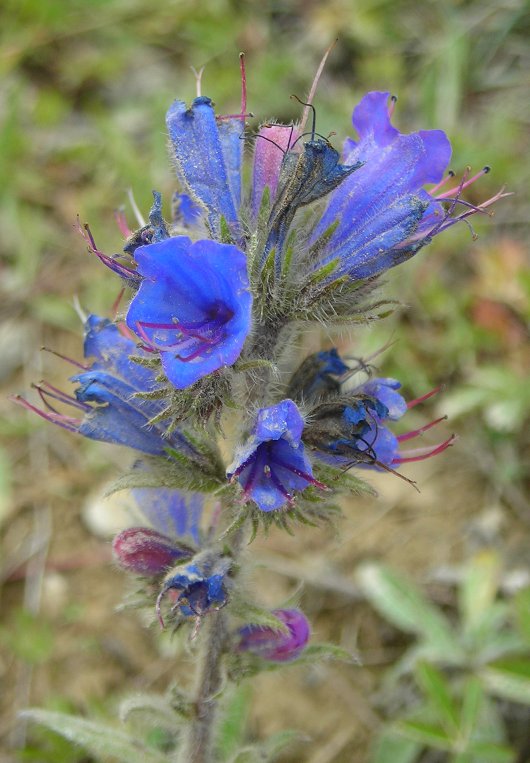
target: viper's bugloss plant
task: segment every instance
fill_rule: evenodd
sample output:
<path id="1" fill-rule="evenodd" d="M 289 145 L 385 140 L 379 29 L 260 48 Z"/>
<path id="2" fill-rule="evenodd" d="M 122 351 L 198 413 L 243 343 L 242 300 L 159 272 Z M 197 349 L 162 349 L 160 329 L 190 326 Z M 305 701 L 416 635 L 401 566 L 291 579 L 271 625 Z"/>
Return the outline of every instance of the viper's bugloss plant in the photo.
<path id="1" fill-rule="evenodd" d="M 108 268 L 128 293 L 128 305 L 111 321 L 92 315 L 85 321 L 85 360 L 72 377 L 73 395 L 46 383 L 36 384 L 44 409 L 18 397 L 18 401 L 53 423 L 84 436 L 134 448 L 138 457 L 131 472 L 120 479 L 117 487 L 131 489 L 139 519 L 114 539 L 115 562 L 136 582 L 135 602 L 168 629 L 188 628 L 197 663 L 197 679 L 186 697 L 167 701 L 179 713 L 168 759 L 185 763 L 209 763 L 220 760 L 217 731 L 224 687 L 264 666 L 325 655 L 334 648 L 309 646 L 310 624 L 300 609 L 290 606 L 268 610 L 250 600 L 241 570 L 251 563 L 245 548 L 252 536 L 273 523 L 293 533 L 298 522 L 312 525 L 337 518 L 337 495 L 371 489 L 363 480 L 370 469 L 387 471 L 390 480 L 404 464 L 439 454 L 454 442 L 454 436 L 418 449 L 407 445 L 443 419 L 397 435 L 393 429 L 411 407 L 433 395 L 437 389 L 407 403 L 398 380 L 375 376 L 371 364 L 342 357 L 334 347 L 302 358 L 298 341 L 306 326 L 352 329 L 388 314 L 393 304 L 377 295 L 380 276 L 415 255 L 438 234 L 477 213 L 482 214 L 503 192 L 475 207 L 461 196 L 486 170 L 451 185 L 452 173 L 444 175 L 452 151 L 447 137 L 439 129 L 403 135 L 391 123 L 395 102 L 386 92 L 368 93 L 354 109 L 352 122 L 358 138 L 346 140 L 341 154 L 317 129 L 315 111 L 310 99 L 298 124 L 264 123 L 253 133 L 249 127 L 243 57 L 241 112 L 218 116 L 211 99 L 199 93 L 190 105 L 177 99 L 166 113 L 169 149 L 179 185 L 166 220 L 156 191 L 148 223 L 130 231 L 123 215 L 118 220 L 126 239 L 122 253 L 111 256 L 99 250 L 87 225 L 80 228 L 90 251 Z M 250 188 L 243 183 L 246 141 L 251 147 Z M 133 739 L 126 752 L 129 760 L 142 751 L 140 741 Z"/>

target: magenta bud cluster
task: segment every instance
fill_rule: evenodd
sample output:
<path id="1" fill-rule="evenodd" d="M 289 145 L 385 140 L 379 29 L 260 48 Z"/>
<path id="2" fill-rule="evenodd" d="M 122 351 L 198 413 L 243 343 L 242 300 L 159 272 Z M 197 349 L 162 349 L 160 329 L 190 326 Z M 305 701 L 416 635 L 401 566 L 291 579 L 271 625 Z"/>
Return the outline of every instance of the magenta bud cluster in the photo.
<path id="1" fill-rule="evenodd" d="M 271 613 L 287 627 L 287 631 L 276 629 L 269 626 L 261 626 L 252 624 L 242 627 L 238 632 L 238 642 L 236 648 L 238 652 L 247 652 L 269 661 L 276 662 L 287 662 L 298 658 L 305 648 L 310 638 L 310 624 L 302 611 L 297 609 L 277 609 Z"/>

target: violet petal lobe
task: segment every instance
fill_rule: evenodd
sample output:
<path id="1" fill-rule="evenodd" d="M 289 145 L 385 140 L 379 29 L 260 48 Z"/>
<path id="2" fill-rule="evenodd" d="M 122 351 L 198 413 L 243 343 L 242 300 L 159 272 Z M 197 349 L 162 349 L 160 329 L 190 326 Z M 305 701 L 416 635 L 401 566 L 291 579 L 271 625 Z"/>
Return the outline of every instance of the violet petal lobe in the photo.
<path id="1" fill-rule="evenodd" d="M 232 365 L 239 356 L 250 328 L 252 299 L 249 288 L 245 255 L 237 247 L 202 239 L 192 244 L 189 238 L 179 236 L 148 246 L 139 248 L 135 254 L 143 280 L 130 305 L 127 317 L 127 325 L 144 339 L 151 351 L 159 351 L 164 370 L 170 382 L 179 389 L 184 389 L 205 376 L 225 366 Z"/>
<path id="2" fill-rule="evenodd" d="M 273 610 L 272 614 L 285 624 L 288 629 L 287 633 L 272 628 L 255 625 L 248 625 L 241 628 L 238 632 L 238 641 L 236 647 L 237 651 L 251 653 L 263 659 L 275 662 L 285 662 L 295 660 L 304 650 L 309 640 L 310 634 L 310 628 L 309 623 L 304 613 L 296 609 L 289 610 L 283 609 Z"/>

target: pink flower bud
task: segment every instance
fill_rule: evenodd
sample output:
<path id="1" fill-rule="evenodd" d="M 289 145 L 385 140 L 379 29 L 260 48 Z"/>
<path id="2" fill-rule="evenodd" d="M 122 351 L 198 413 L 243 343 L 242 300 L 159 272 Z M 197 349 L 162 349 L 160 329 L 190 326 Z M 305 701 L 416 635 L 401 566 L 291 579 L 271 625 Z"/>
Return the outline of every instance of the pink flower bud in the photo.
<path id="1" fill-rule="evenodd" d="M 166 569 L 181 560 L 193 556 L 193 550 L 181 543 L 177 543 L 166 536 L 150 528 L 138 527 L 133 527 L 120 532 L 113 540 L 113 549 L 116 560 L 121 567 L 128 571 L 139 575 L 155 577 L 164 573 Z"/>

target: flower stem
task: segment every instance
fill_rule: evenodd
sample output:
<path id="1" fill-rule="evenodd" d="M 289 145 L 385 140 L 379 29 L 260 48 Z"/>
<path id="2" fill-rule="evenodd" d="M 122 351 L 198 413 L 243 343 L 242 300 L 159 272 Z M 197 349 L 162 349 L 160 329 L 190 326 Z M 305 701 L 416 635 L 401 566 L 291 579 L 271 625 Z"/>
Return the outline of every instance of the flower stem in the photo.
<path id="1" fill-rule="evenodd" d="M 222 672 L 221 665 L 227 634 L 227 616 L 223 609 L 215 613 L 212 613 L 205 618 L 201 659 L 197 673 L 197 682 L 194 702 L 195 712 L 178 759 L 179 763 L 214 763 L 214 737 L 218 704 L 218 697 L 222 684 Z"/>

